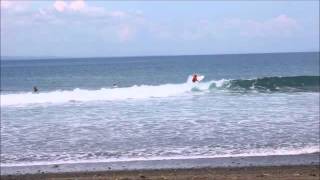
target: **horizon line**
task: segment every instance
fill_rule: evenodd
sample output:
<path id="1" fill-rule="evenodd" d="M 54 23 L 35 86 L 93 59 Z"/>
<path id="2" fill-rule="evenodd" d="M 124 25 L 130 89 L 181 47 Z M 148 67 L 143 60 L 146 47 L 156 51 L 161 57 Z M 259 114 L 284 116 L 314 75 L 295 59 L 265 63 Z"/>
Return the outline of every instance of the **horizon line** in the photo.
<path id="1" fill-rule="evenodd" d="M 149 57 L 166 57 L 185 56 L 210 56 L 229 55 L 240 55 L 259 54 L 277 54 L 296 53 L 320 53 L 320 50 L 316 50 L 314 51 L 289 51 L 269 52 L 263 52 L 243 53 L 228 53 L 208 54 L 182 54 L 162 55 L 149 55 L 123 56 L 87 56 L 83 57 L 65 56 L 0 56 L 1 60 L 7 61 L 14 60 L 47 60 L 68 58 L 69 59 L 79 59 L 98 58 L 130 58 Z M 32 58 L 30 59 L 24 59 L 25 58 Z M 19 59 L 20 58 L 21 58 L 23 59 Z"/>

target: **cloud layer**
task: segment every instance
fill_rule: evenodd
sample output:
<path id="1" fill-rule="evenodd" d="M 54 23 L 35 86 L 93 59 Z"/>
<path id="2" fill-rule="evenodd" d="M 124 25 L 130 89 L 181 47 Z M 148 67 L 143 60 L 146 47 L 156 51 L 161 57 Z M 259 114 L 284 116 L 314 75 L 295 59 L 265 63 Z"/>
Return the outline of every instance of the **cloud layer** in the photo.
<path id="1" fill-rule="evenodd" d="M 251 20 L 245 20 L 237 18 L 230 19 L 226 19 L 224 22 L 224 27 L 227 29 L 234 29 L 241 33 L 240 34 L 240 35 L 250 37 L 267 37 L 278 36 L 276 37 L 290 36 L 294 34 L 299 28 L 299 24 L 296 19 L 291 18 L 284 14 L 282 14 L 277 16 L 263 21 Z"/>
<path id="2" fill-rule="evenodd" d="M 27 18 L 39 23 L 40 22 L 50 24 L 83 24 L 83 25 L 87 24 L 107 30 L 107 32 L 114 34 L 110 37 L 117 37 L 119 42 L 123 42 L 134 39 L 135 34 L 139 31 L 143 31 L 156 39 L 169 39 L 190 40 L 192 41 L 207 38 L 219 38 L 220 35 L 227 31 L 237 34 L 240 36 L 251 38 L 280 37 L 286 37 L 294 35 L 300 27 L 298 21 L 287 15 L 283 14 L 267 19 L 258 21 L 253 19 L 230 18 L 226 18 L 221 21 L 216 21 L 209 19 L 202 19 L 195 22 L 191 22 L 182 26 L 176 26 L 175 24 L 154 22 L 144 17 L 142 12 L 128 12 L 116 10 L 114 11 L 108 11 L 101 7 L 90 6 L 83 0 L 78 0 L 68 1 L 58 0 L 53 2 L 52 7 L 42 8 L 37 11 L 29 13 Z M 1 1 L 1 8 L 9 11 L 18 10 L 21 12 L 26 11 L 27 4 L 19 1 Z"/>
<path id="3" fill-rule="evenodd" d="M 120 11 L 119 10 L 113 11 L 108 11 L 100 7 L 90 6 L 83 0 L 77 0 L 69 1 L 57 0 L 59 1 L 54 1 L 51 7 L 41 8 L 35 11 L 31 11 L 26 8 L 28 4 L 21 3 L 18 1 L 1 1 L 1 9 L 5 11 L 11 25 L 20 25 L 39 26 L 39 25 L 46 26 L 55 26 L 55 28 L 63 28 L 63 26 L 84 26 L 87 28 L 99 28 L 99 31 L 104 30 L 109 35 L 104 35 L 101 37 L 114 41 L 124 42 L 134 38 L 137 27 L 143 20 L 141 13 Z M 10 26 L 8 23 L 2 24 L 5 26 Z M 17 8 L 21 11 L 16 11 Z"/>
<path id="4" fill-rule="evenodd" d="M 58 0 L 35 5 L 37 1 L 11 1 L 1 0 L 1 42 L 8 44 L 6 47 L 11 52 L 18 52 L 17 45 L 22 46 L 28 42 L 32 42 L 35 48 L 41 49 L 45 48 L 53 51 L 63 47 L 71 49 L 76 46 L 83 45 L 82 49 L 89 51 L 93 54 L 102 50 L 111 52 L 117 48 L 123 50 L 128 49 L 157 49 L 162 48 L 164 53 L 168 53 L 174 49 L 183 49 L 187 51 L 191 49 L 205 49 L 209 50 L 214 49 L 218 50 L 231 49 L 233 45 L 235 49 L 240 49 L 245 47 L 249 49 L 250 43 L 260 44 L 263 49 L 269 44 L 272 48 L 274 43 L 283 43 L 311 34 L 308 38 L 313 40 L 317 36 L 314 29 L 306 29 L 300 19 L 286 13 L 271 13 L 267 16 L 247 16 L 248 18 L 228 14 L 224 14 L 218 18 L 214 18 L 204 15 L 190 18 L 201 13 L 195 14 L 187 14 L 188 17 L 172 20 L 172 18 L 180 13 L 177 12 L 166 15 L 165 9 L 157 12 L 165 17 L 155 18 L 155 14 L 149 11 L 145 12 L 138 9 L 130 8 L 115 9 L 108 6 L 100 6 L 92 1 L 78 0 Z M 90 48 L 95 45 L 101 47 L 109 47 L 107 48 Z M 307 31 L 313 32 L 307 34 Z M 49 48 L 55 46 L 57 48 Z M 73 49 L 78 52 L 79 50 Z"/>

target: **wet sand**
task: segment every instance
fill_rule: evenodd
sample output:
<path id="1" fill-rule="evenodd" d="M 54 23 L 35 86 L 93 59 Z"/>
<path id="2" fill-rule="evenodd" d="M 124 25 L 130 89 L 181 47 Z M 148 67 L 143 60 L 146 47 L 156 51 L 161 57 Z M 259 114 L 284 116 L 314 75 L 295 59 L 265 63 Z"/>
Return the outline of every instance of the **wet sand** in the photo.
<path id="1" fill-rule="evenodd" d="M 12 179 L 95 179 L 115 179 L 119 180 L 150 179 L 172 179 L 176 180 L 201 179 L 216 179 L 227 180 L 231 179 L 244 180 L 275 180 L 279 179 L 288 180 L 316 180 L 320 179 L 319 173 L 320 171 L 320 153 L 310 153 L 312 154 L 288 155 L 260 156 L 244 157 L 231 157 L 211 158 L 189 159 L 152 160 L 144 161 L 107 162 L 59 164 L 18 166 L 1 166 L 1 180 Z"/>
<path id="2" fill-rule="evenodd" d="M 152 170 L 134 170 L 112 171 L 86 172 L 58 173 L 44 173 L 25 175 L 11 175 L 1 176 L 1 180 L 14 179 L 28 179 L 32 180 L 49 179 L 76 179 L 80 180 L 87 179 L 99 180 L 97 179 L 124 180 L 140 180 L 144 179 L 159 180 L 204 180 L 208 179 L 231 180 L 237 179 L 238 180 L 273 180 L 277 179 L 286 180 L 319 180 L 319 165 L 301 165 L 299 166 L 279 166 L 257 167 L 246 167 L 224 168 L 204 168 L 182 169 L 174 169 Z"/>

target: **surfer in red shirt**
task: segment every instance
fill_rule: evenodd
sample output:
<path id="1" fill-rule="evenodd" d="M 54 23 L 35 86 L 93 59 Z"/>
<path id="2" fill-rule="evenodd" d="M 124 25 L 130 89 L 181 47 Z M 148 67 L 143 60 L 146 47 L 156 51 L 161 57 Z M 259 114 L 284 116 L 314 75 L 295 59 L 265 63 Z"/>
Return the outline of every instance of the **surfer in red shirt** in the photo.
<path id="1" fill-rule="evenodd" d="M 197 76 L 197 74 L 193 74 L 192 81 L 194 83 L 198 81 Z"/>

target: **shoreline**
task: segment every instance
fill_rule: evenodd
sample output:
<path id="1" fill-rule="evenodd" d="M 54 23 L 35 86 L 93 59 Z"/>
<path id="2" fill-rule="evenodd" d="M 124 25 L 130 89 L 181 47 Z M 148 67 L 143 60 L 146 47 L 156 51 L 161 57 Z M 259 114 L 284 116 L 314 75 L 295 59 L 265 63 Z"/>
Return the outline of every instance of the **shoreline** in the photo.
<path id="1" fill-rule="evenodd" d="M 24 179 L 28 180 L 57 179 L 65 180 L 66 179 L 86 179 L 99 180 L 103 179 L 116 180 L 142 180 L 146 179 L 151 180 L 207 180 L 215 179 L 224 180 L 235 180 L 233 179 L 242 180 L 273 180 L 277 179 L 286 180 L 318 180 L 320 176 L 320 165 L 294 165 L 292 166 L 262 166 L 240 167 L 231 167 L 209 168 L 209 167 L 185 169 L 171 169 L 149 170 L 132 170 L 110 171 L 100 171 L 90 172 L 86 171 L 78 172 L 52 173 L 25 174 L 17 175 L 9 175 L 1 176 L 2 180 Z"/>
<path id="2" fill-rule="evenodd" d="M 209 168 L 211 169 L 222 168 L 265 167 L 299 166 L 320 166 L 320 152 L 315 153 L 294 155 L 283 155 L 261 156 L 231 157 L 204 158 L 190 159 L 177 159 L 155 160 L 122 161 L 116 162 L 101 162 L 79 163 L 73 163 L 42 165 L 16 166 L 1 166 L 1 177 L 8 175 L 23 175 L 27 174 L 31 175 L 44 174 L 53 174 L 78 173 L 85 172 L 89 173 L 102 172 L 127 171 L 164 171 L 170 169 L 194 169 Z"/>

